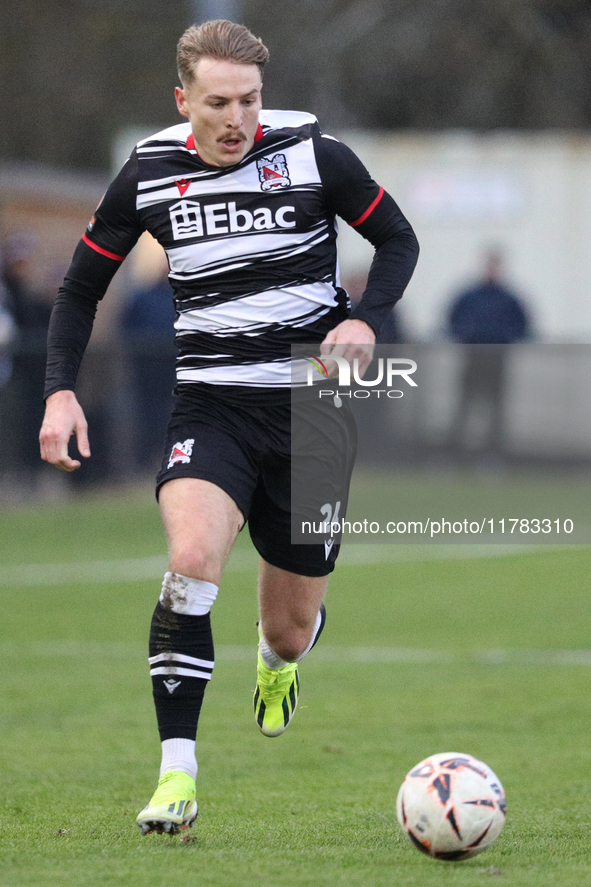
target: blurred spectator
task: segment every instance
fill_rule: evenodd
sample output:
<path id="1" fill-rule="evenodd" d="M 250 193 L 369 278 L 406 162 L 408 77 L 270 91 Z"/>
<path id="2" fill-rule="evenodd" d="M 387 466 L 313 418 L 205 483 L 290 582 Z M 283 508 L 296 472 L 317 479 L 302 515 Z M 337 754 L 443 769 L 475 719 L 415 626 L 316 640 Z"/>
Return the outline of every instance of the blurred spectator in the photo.
<path id="1" fill-rule="evenodd" d="M 511 344 L 522 341 L 530 336 L 530 323 L 528 313 L 521 300 L 503 281 L 503 257 L 499 250 L 491 250 L 486 254 L 482 277 L 471 286 L 461 292 L 452 303 L 449 313 L 449 324 L 453 340 L 463 344 Z"/>
<path id="2" fill-rule="evenodd" d="M 38 436 L 44 410 L 43 395 L 46 355 L 46 337 L 52 304 L 46 294 L 36 289 L 33 282 L 35 239 L 29 232 L 20 232 L 9 236 L 3 248 L 4 259 L 2 271 L 2 283 L 5 290 L 6 307 L 16 325 L 16 338 L 13 349 L 12 374 L 6 407 L 6 433 L 9 437 L 10 467 L 18 472 L 21 483 L 34 480 L 45 467 L 40 459 Z"/>
<path id="3" fill-rule="evenodd" d="M 504 265 L 502 253 L 496 249 L 485 253 L 482 277 L 453 300 L 448 313 L 449 328 L 452 340 L 471 347 L 465 348 L 464 362 L 461 372 L 458 405 L 451 429 L 451 445 L 463 449 L 467 446 L 468 430 L 473 420 L 479 413 L 483 430 L 479 447 L 491 455 L 499 456 L 504 447 L 504 411 L 507 370 L 508 346 L 531 337 L 531 325 L 529 313 L 522 301 L 504 281 Z"/>
<path id="4" fill-rule="evenodd" d="M 13 317 L 8 308 L 8 291 L 0 278 L 0 389 L 4 387 L 9 380 L 12 372 L 12 361 L 11 344 L 13 343 L 16 333 L 16 326 Z M 2 257 L 0 254 L 0 268 L 2 268 Z"/>
<path id="5" fill-rule="evenodd" d="M 175 354 L 173 326 L 176 314 L 171 289 L 164 269 L 159 279 L 148 286 L 138 290 L 128 300 L 121 315 L 120 326 L 121 336 L 128 355 L 129 381 L 133 416 L 131 436 L 134 467 L 140 473 L 151 472 L 159 465 L 167 424 L 172 408 L 172 394 L 175 383 L 174 360 Z"/>
<path id="6" fill-rule="evenodd" d="M 1 448 L 0 474 L 4 474 L 6 470 L 6 442 L 8 423 L 7 401 L 4 389 L 12 374 L 12 351 L 11 347 L 16 334 L 16 326 L 12 316 L 7 307 L 8 297 L 8 292 L 0 277 L 0 438 L 3 444 Z M 0 268 L 2 268 L 2 258 L 0 254 Z"/>

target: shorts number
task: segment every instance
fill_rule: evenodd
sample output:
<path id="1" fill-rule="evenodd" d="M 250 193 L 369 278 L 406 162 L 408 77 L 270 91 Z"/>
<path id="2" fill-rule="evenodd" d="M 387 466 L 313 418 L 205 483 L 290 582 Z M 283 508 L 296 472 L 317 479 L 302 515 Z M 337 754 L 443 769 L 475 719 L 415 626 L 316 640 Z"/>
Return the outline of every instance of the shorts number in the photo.
<path id="1" fill-rule="evenodd" d="M 328 526 L 332 533 L 331 525 L 334 523 L 338 523 L 341 502 L 340 500 L 335 503 L 334 512 L 333 509 L 332 504 L 328 503 L 325 504 L 319 509 L 324 518 L 324 521 Z"/>

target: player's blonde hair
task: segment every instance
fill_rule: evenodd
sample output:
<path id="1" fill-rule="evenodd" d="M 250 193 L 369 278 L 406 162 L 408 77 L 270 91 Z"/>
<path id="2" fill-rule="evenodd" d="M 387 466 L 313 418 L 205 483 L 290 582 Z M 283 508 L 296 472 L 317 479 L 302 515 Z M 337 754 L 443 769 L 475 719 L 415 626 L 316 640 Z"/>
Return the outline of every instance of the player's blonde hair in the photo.
<path id="1" fill-rule="evenodd" d="M 232 61 L 243 64 L 257 64 L 262 77 L 265 64 L 269 58 L 269 52 L 260 39 L 255 37 L 246 27 L 227 20 L 220 19 L 206 22 L 198 26 L 194 25 L 188 28 L 180 38 L 177 49 L 177 65 L 179 78 L 184 86 L 195 79 L 195 66 L 203 57 Z"/>

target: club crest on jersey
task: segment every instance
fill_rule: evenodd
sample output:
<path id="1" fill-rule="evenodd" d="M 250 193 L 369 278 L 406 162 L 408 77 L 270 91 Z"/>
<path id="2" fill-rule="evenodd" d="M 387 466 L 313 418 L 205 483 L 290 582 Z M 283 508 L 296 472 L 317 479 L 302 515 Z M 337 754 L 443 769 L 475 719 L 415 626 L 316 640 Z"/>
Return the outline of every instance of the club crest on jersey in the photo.
<path id="1" fill-rule="evenodd" d="M 290 187 L 291 181 L 285 155 L 280 153 L 275 155 L 270 158 L 264 157 L 256 161 L 262 191 L 268 191 Z"/>
<path id="2" fill-rule="evenodd" d="M 191 460 L 192 452 L 195 441 L 194 439 L 188 439 L 183 442 L 178 442 L 173 445 L 168 464 L 168 470 L 178 463 L 189 463 Z"/>

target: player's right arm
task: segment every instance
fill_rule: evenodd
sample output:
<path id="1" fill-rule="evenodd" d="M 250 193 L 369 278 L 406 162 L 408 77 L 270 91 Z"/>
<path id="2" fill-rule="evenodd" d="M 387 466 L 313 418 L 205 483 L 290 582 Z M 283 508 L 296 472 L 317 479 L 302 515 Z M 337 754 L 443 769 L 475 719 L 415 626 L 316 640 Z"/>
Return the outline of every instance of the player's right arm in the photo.
<path id="1" fill-rule="evenodd" d="M 40 435 L 41 458 L 63 471 L 73 471 L 82 464 L 68 455 L 69 439 L 75 434 L 80 454 L 86 458 L 90 456 L 86 419 L 74 393 L 79 368 L 91 334 L 98 303 L 103 297 L 114 275 L 137 240 L 141 232 L 136 210 L 137 162 L 134 152 L 106 193 L 77 248 L 53 308 L 48 334 L 46 383 L 45 388 L 46 411 Z"/>

